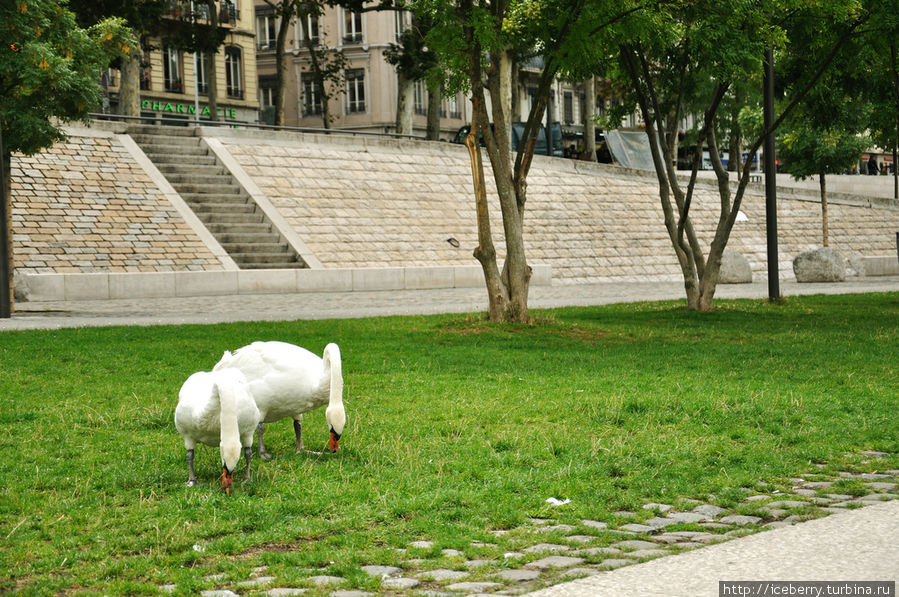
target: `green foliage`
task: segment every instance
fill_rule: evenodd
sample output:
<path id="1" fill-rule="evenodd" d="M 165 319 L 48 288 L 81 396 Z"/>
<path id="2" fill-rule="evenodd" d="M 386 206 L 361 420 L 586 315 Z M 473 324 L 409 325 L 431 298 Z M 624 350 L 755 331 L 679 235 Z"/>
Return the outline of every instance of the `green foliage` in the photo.
<path id="1" fill-rule="evenodd" d="M 435 548 L 467 549 L 473 539 L 498 544 L 484 555 L 502 567 L 502 554 L 515 548 L 514 538 L 493 536 L 488 531 L 518 526 L 526 517 L 545 514 L 547 496 L 568 497 L 572 503 L 552 512 L 564 521 L 611 520 L 616 509 L 638 509 L 643 503 L 733 495 L 735 488 L 772 484 L 807 472 L 811 462 L 825 462 L 829 473 L 854 464 L 851 455 L 869 449 L 891 453 L 879 466 L 899 469 L 894 397 L 899 393 L 899 293 L 791 298 L 784 306 L 758 301 L 721 301 L 715 313 L 695 313 L 669 302 L 558 309 L 536 315 L 537 325 L 494 325 L 477 316 L 444 316 L 9 332 L 0 333 L 0 421 L 3 425 L 0 496 L 0 593 L 158 594 L 157 586 L 175 582 L 181 595 L 213 588 L 206 576 L 225 573 L 225 583 L 246 580 L 254 566 L 265 565 L 278 582 L 302 587 L 313 574 L 347 573 L 354 588 L 371 589 L 358 566 L 395 563 L 396 549 L 422 538 L 435 540 Z M 225 498 L 217 487 L 218 457 L 214 448 L 199 446 L 195 459 L 200 485 L 187 489 L 184 447 L 171 422 L 180 385 L 193 371 L 210 368 L 226 350 L 263 338 L 286 340 L 319 352 L 329 340 L 341 345 L 348 423 L 338 454 L 318 453 L 328 440 L 322 408 L 302 420 L 307 453 L 293 454 L 293 427 L 286 421 L 269 425 L 266 437 L 273 461 L 253 461 L 254 480 Z"/>
<path id="2" fill-rule="evenodd" d="M 77 26 L 74 15 L 56 0 L 17 0 L 0 5 L 0 32 L 5 42 L 0 49 L 0 112 L 5 150 L 33 154 L 61 139 L 63 135 L 56 124 L 87 119 L 87 113 L 96 108 L 100 101 L 99 74 L 112 58 L 127 53 L 134 44 L 133 35 L 121 18 L 106 19 L 86 30 Z"/>
<path id="3" fill-rule="evenodd" d="M 805 126 L 799 126 L 784 130 L 778 138 L 777 150 L 779 158 L 783 160 L 784 170 L 795 178 L 802 179 L 821 174 L 838 174 L 843 173 L 859 160 L 862 153 L 870 144 L 869 138 L 851 132 L 834 129 L 818 130 Z"/>

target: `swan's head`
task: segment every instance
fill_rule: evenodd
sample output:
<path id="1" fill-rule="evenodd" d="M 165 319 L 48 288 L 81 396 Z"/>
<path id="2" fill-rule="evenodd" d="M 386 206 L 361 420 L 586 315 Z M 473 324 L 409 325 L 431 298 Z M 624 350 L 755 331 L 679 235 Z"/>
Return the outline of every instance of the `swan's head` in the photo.
<path id="1" fill-rule="evenodd" d="M 338 451 L 339 444 L 339 440 L 344 430 L 346 419 L 345 410 L 343 404 L 329 405 L 326 411 L 326 419 L 329 426 L 330 433 L 329 444 L 329 449 L 332 453 Z"/>

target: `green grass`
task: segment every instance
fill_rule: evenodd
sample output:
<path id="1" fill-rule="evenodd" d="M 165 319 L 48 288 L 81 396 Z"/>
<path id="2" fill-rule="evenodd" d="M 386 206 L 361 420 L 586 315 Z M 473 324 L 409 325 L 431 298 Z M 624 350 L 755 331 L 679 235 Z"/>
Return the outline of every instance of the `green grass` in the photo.
<path id="1" fill-rule="evenodd" d="M 643 503 L 715 498 L 729 506 L 758 481 L 776 484 L 825 462 L 822 472 L 865 466 L 857 455 L 865 449 L 889 452 L 880 465 L 899 469 L 899 293 L 795 298 L 776 306 L 759 301 L 719 301 L 715 313 L 692 313 L 671 302 L 541 311 L 535 326 L 496 326 L 479 317 L 458 315 L 351 320 L 14 332 L 0 333 L 0 447 L 0 593 L 47 594 L 62 592 L 154 594 L 160 584 L 175 582 L 184 595 L 212 586 L 203 576 L 219 573 L 241 581 L 253 566 L 267 565 L 282 587 L 315 573 L 345 575 L 361 588 L 374 586 L 358 566 L 397 563 L 397 549 L 417 539 L 434 539 L 439 548 L 471 550 L 470 541 L 498 541 L 488 530 L 517 527 L 528 516 L 552 515 L 559 521 L 613 520 L 612 511 L 640 508 Z M 329 340 L 339 343 L 343 357 L 348 424 L 338 454 L 293 453 L 292 425 L 287 421 L 270 425 L 265 439 L 276 458 L 266 464 L 254 458 L 254 482 L 236 486 L 230 499 L 218 491 L 218 450 L 202 446 L 197 451 L 198 487 L 185 488 L 184 447 L 171 422 L 179 387 L 191 372 L 211 368 L 224 351 L 261 339 L 280 339 L 320 352 Z M 303 419 L 306 449 L 321 450 L 328 441 L 322 409 Z M 546 506 L 550 496 L 573 500 L 561 509 Z"/>

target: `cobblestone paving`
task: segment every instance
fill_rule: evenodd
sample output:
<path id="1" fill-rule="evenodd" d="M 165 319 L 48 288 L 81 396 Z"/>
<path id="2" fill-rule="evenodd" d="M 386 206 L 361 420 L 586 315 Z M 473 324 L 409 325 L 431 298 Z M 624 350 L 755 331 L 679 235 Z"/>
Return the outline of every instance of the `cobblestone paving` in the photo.
<path id="1" fill-rule="evenodd" d="M 751 488 L 742 488 L 743 498 L 738 503 L 718 504 L 712 495 L 707 500 L 679 499 L 666 503 L 645 503 L 639 511 L 618 511 L 607 520 L 567 520 L 564 505 L 557 508 L 558 518 L 529 518 L 518 528 L 490 530 L 493 542 L 473 541 L 465 550 L 441 549 L 438 537 L 423 537 L 398 550 L 403 562 L 398 566 L 363 565 L 361 571 L 381 580 L 378 592 L 355 588 L 350 579 L 330 575 L 324 570 L 309 570 L 308 578 L 294 586 L 284 586 L 262 566 L 256 568 L 250 578 L 226 580 L 223 574 L 204 577 L 211 588 L 201 593 L 204 597 L 243 595 L 327 597 L 364 597 L 378 595 L 393 597 L 476 597 L 486 595 L 517 595 L 584 576 L 589 576 L 659 557 L 668 556 L 761 531 L 796 524 L 846 509 L 863 507 L 881 501 L 899 499 L 899 470 L 826 474 L 814 470 L 777 486 L 762 482 Z M 862 454 L 875 462 L 884 453 L 866 452 Z M 175 585 L 160 585 L 161 592 L 174 592 Z"/>

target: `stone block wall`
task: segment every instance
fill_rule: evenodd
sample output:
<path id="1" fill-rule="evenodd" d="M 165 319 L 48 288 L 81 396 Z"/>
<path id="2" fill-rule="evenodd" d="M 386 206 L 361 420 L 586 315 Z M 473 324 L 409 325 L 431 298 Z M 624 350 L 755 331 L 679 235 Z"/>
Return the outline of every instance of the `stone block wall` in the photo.
<path id="1" fill-rule="evenodd" d="M 374 268 L 471 264 L 477 236 L 469 159 L 464 147 L 449 144 L 300 134 L 273 135 L 245 131 L 219 134 L 223 144 L 326 268 Z M 555 283 L 585 283 L 618 280 L 642 281 L 682 279 L 664 223 L 654 174 L 625 171 L 617 167 L 536 156 L 529 178 L 525 219 L 526 249 L 529 262 L 550 265 Z M 899 208 L 882 203 L 875 207 L 863 201 L 830 201 L 830 245 L 851 259 L 867 256 L 895 255 L 895 231 L 899 229 Z M 783 278 L 792 278 L 792 259 L 801 252 L 821 245 L 821 208 L 816 196 L 790 193 L 778 202 L 780 271 Z M 746 195 L 741 208 L 748 220 L 736 223 L 728 248 L 746 255 L 758 280 L 766 277 L 765 197 L 756 190 Z M 697 187 L 692 209 L 696 228 L 706 250 L 713 236 L 720 204 L 717 188 L 707 182 Z M 497 250 L 502 254 L 502 223 L 496 193 L 491 192 L 491 217 Z M 493 183 L 488 161 L 487 182 L 491 191 Z"/>
<path id="2" fill-rule="evenodd" d="M 196 235 L 150 177 L 133 159 L 116 136 L 101 130 L 73 130 L 67 141 L 33 156 L 13 155 L 11 173 L 13 253 L 16 271 L 20 274 L 49 273 L 160 272 L 222 270 L 221 263 Z"/>

